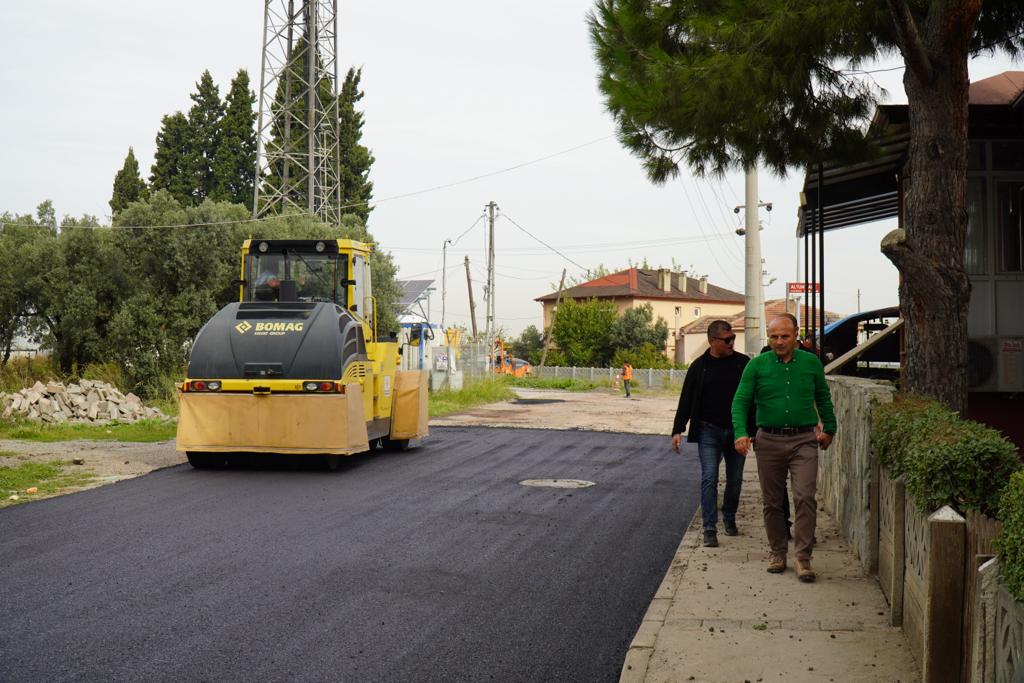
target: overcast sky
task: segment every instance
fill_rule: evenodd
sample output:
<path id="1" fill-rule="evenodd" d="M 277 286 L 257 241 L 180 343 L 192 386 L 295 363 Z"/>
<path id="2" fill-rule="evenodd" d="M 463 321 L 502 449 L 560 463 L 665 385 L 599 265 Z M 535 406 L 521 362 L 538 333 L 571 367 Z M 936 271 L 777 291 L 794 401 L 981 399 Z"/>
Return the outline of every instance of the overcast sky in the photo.
<path id="1" fill-rule="evenodd" d="M 644 176 L 639 162 L 620 147 L 596 86 L 596 71 L 584 16 L 593 4 L 587 0 L 484 2 L 477 0 L 384 3 L 339 1 L 340 64 L 363 67 L 364 142 L 377 158 L 371 172 L 377 202 L 368 226 L 380 245 L 394 254 L 402 278 L 436 279 L 431 318 L 440 318 L 442 243 L 467 231 L 492 199 L 506 217 L 496 222 L 497 322 L 512 334 L 540 321 L 540 306 L 532 299 L 551 291 L 564 266 L 572 276 L 600 264 L 615 269 L 646 260 L 652 267 L 678 265 L 729 289 L 743 291 L 742 239 L 733 233 L 741 221 L 732 208 L 743 201 L 743 175 L 707 180 L 690 178 L 655 187 Z M 189 95 L 204 69 L 210 70 L 223 96 L 238 69 L 246 69 L 258 89 L 264 3 L 240 1 L 149 3 L 118 0 L 38 1 L 3 4 L 6 58 L 0 68 L 0 137 L 0 211 L 30 213 L 43 199 L 52 199 L 59 215 L 94 214 L 107 224 L 113 179 L 131 145 L 147 178 L 161 116 L 190 107 Z M 844 314 L 865 309 L 897 303 L 896 271 L 878 251 L 879 239 L 894 226 L 892 221 L 828 234 L 826 241 L 826 307 Z M 764 265 L 776 281 L 766 289 L 766 299 L 783 296 L 784 281 L 795 279 L 798 244 L 794 234 L 801 174 L 796 170 L 785 180 L 761 173 L 759 199 L 774 203 L 772 213 L 761 211 Z M 470 257 L 479 325 L 483 326 L 482 286 L 485 278 L 484 220 L 448 249 L 447 323 L 469 323 L 463 257 Z M 971 66 L 972 80 L 1023 67 L 1001 57 L 976 59 Z M 874 74 L 894 102 L 905 102 L 899 70 Z M 544 160 L 475 181 L 401 198 L 391 198 L 488 174 L 539 159 Z M 562 256 L 536 242 L 527 232 L 558 250 Z"/>

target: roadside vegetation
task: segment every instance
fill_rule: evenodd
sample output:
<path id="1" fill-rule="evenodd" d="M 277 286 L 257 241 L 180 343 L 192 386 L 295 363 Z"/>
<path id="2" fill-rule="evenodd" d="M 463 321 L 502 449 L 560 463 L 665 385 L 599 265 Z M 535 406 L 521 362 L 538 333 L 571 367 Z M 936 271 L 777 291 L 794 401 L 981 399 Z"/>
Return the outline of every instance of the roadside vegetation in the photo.
<path id="1" fill-rule="evenodd" d="M 1004 584 L 1018 600 L 1024 600 L 1024 473 L 1017 448 L 993 429 L 973 421 L 960 419 L 957 413 L 933 399 L 911 394 L 897 394 L 892 403 L 877 406 L 873 416 L 871 446 L 891 477 L 903 477 L 907 491 L 921 511 L 926 513 L 948 505 L 962 514 L 976 510 L 1001 522 L 1001 530 L 994 542 L 1000 557 L 1000 570 Z"/>
<path id="2" fill-rule="evenodd" d="M 561 390 L 579 392 L 589 391 L 600 388 L 610 388 L 611 384 L 607 381 L 589 381 L 577 379 L 563 378 L 522 377 L 511 379 L 511 385 L 515 387 L 539 389 Z"/>
<path id="3" fill-rule="evenodd" d="M 69 488 L 88 485 L 96 476 L 85 472 L 66 472 L 64 466 L 71 463 L 56 460 L 47 463 L 27 462 L 12 466 L 0 466 L 0 491 L 3 495 L 0 499 L 0 507 L 5 507 L 54 494 Z M 7 457 L 17 457 L 12 453 L 3 451 L 0 455 Z"/>
<path id="4" fill-rule="evenodd" d="M 129 442 L 155 442 L 174 439 L 176 431 L 176 423 L 172 421 L 158 420 L 142 420 L 131 423 L 112 422 L 107 424 L 65 423 L 61 424 L 51 424 L 21 420 L 17 421 L 0 421 L 0 439 L 11 439 L 41 442 L 53 442 L 75 440 L 91 440 Z"/>
<path id="5" fill-rule="evenodd" d="M 458 412 L 479 405 L 509 400 L 515 397 L 510 379 L 506 378 L 500 378 L 487 379 L 465 384 L 462 389 L 456 390 L 446 389 L 429 393 L 429 417 L 438 417 Z"/>

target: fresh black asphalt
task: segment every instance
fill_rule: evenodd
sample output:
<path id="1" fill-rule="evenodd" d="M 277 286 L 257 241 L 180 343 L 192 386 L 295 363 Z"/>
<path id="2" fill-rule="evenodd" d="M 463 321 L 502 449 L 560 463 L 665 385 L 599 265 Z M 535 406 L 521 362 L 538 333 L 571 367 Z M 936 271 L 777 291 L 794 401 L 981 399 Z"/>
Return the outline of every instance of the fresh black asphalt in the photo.
<path id="1" fill-rule="evenodd" d="M 338 472 L 269 465 L 220 471 L 175 467 L 97 489 L 0 510 L 0 681 L 458 681 L 616 681 L 628 646 L 698 504 L 699 470 L 692 445 L 679 457 L 668 449 L 668 437 L 588 432 L 436 427 L 420 447 L 405 453 L 379 453 L 346 459 Z M 570 478 L 594 481 L 596 486 L 576 490 L 520 486 L 521 479 Z"/>

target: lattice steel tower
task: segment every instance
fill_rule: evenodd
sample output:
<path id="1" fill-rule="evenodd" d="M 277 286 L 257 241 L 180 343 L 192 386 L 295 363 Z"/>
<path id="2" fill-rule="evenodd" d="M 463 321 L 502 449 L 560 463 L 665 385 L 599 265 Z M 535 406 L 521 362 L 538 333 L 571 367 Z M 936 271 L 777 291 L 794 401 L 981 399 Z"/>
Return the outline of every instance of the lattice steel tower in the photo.
<path id="1" fill-rule="evenodd" d="M 259 119 L 259 145 L 254 203 L 254 218 L 293 208 L 316 214 L 329 224 L 339 225 L 341 213 L 341 187 L 339 169 L 337 23 L 337 0 L 265 0 Z"/>

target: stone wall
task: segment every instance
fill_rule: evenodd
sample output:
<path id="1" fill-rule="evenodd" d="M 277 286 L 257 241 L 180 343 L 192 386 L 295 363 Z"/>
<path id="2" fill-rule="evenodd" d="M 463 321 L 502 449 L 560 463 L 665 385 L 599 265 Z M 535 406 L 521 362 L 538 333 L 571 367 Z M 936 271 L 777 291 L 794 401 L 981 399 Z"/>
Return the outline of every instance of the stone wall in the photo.
<path id="1" fill-rule="evenodd" d="M 838 424 L 838 431 L 831 448 L 819 454 L 818 502 L 834 517 L 867 571 L 874 571 L 877 566 L 877 512 L 871 504 L 873 489 L 877 484 L 877 469 L 873 467 L 870 448 L 870 432 L 872 409 L 875 404 L 891 402 L 895 390 L 891 383 L 843 376 L 828 376 L 828 380 Z"/>

